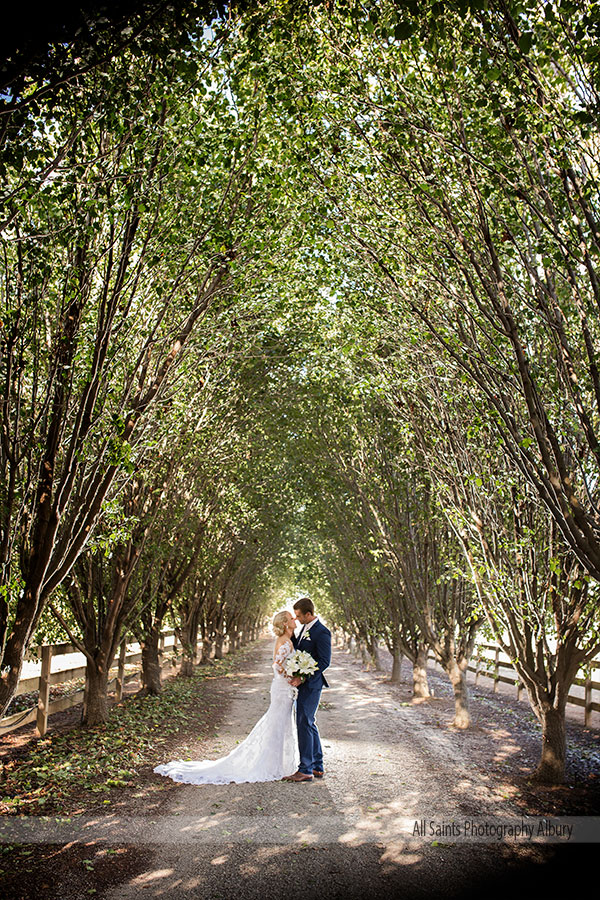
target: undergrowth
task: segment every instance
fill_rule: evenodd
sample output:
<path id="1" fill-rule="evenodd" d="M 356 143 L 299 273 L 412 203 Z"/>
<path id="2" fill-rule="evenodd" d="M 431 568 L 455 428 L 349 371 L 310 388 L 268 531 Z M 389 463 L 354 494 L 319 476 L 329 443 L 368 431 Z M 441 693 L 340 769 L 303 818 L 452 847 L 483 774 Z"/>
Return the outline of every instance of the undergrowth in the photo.
<path id="1" fill-rule="evenodd" d="M 213 704 L 203 704 L 201 700 L 202 685 L 207 679 L 232 675 L 235 667 L 248 648 L 244 648 L 220 660 L 211 660 L 208 665 L 196 667 L 192 676 L 185 678 L 177 676 L 164 683 L 161 693 L 155 696 L 132 696 L 113 707 L 106 723 L 95 726 L 79 725 L 63 733 L 52 735 L 38 741 L 33 748 L 18 758 L 0 764 L 0 814 L 40 812 L 49 800 L 66 799 L 83 790 L 96 794 L 108 793 L 112 788 L 133 785 L 140 766 L 154 762 L 161 745 L 182 729 L 201 728 L 203 718 Z"/>

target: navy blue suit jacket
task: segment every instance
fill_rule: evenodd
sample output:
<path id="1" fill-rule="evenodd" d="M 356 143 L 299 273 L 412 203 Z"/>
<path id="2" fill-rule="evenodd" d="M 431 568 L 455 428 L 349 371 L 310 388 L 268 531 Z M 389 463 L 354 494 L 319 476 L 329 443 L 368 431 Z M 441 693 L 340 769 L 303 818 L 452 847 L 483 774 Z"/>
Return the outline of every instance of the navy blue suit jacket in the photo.
<path id="1" fill-rule="evenodd" d="M 318 665 L 318 670 L 312 675 L 306 678 L 305 682 L 299 687 L 307 687 L 311 689 L 324 686 L 330 687 L 323 673 L 329 667 L 331 659 L 331 631 L 318 619 L 311 624 L 309 629 L 299 642 L 296 635 L 292 635 L 292 642 L 295 649 L 307 652 L 314 658 Z"/>

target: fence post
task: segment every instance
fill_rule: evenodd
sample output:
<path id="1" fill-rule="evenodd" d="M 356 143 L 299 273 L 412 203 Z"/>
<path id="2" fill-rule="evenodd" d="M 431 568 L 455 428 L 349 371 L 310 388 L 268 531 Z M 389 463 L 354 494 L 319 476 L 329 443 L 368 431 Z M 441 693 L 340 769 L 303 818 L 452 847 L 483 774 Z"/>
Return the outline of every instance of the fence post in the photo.
<path id="1" fill-rule="evenodd" d="M 40 737 L 44 736 L 47 729 L 49 694 L 50 685 L 49 680 L 53 645 L 42 645 L 42 659 L 41 672 L 39 682 L 39 687 L 38 708 L 36 722 L 38 732 Z"/>
<path id="2" fill-rule="evenodd" d="M 500 654 L 499 648 L 496 648 L 495 653 L 494 680 L 494 684 L 493 691 L 496 692 L 498 691 L 499 665 L 499 652 Z"/>
<path id="3" fill-rule="evenodd" d="M 89 687 L 88 668 L 86 663 L 85 679 L 84 686 L 84 693 L 82 705 L 81 717 L 81 721 L 83 724 L 87 707 L 87 702 Z"/>
<path id="4" fill-rule="evenodd" d="M 116 685 L 116 701 L 117 703 L 121 701 L 123 695 L 125 660 L 127 648 L 126 638 L 124 637 L 121 643 L 120 648 L 118 666 Z"/>
<path id="5" fill-rule="evenodd" d="M 158 652 L 159 660 L 159 668 L 162 675 L 165 641 L 165 635 L 161 631 L 159 639 L 159 648 Z"/>
<path id="6" fill-rule="evenodd" d="M 584 723 L 587 727 L 591 726 L 592 716 L 592 692 L 591 675 L 592 671 L 590 666 L 587 670 L 584 689 L 585 689 Z"/>

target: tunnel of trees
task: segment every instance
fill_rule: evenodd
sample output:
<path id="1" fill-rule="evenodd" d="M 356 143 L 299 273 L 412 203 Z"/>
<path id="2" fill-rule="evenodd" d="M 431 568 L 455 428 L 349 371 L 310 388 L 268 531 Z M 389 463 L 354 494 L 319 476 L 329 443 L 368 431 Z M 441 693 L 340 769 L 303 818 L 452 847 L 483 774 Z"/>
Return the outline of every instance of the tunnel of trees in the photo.
<path id="1" fill-rule="evenodd" d="M 107 675 L 124 634 L 142 642 L 145 690 L 159 692 L 158 635 L 166 624 L 175 628 L 185 650 L 182 678 L 194 667 L 199 636 L 206 656 L 224 639 L 246 640 L 299 584 L 309 590 L 332 626 L 376 658 L 379 643 L 393 653 L 395 679 L 403 656 L 413 663 L 415 697 L 428 697 L 426 658 L 431 653 L 449 676 L 455 699 L 455 727 L 470 726 L 466 669 L 477 638 L 486 634 L 509 654 L 542 728 L 537 780 L 553 782 L 565 778 L 565 701 L 578 669 L 600 650 L 600 443 L 599 4 L 590 0 L 507 0 L 271 2 L 232 5 L 178 2 L 121 4 L 118 17 L 100 3 L 58 6 L 52 22 L 6 34 L 0 105 L 0 282 L 0 710 L 5 713 L 14 696 L 28 646 L 60 635 L 76 644 L 88 661 L 87 723 L 107 717 Z"/>

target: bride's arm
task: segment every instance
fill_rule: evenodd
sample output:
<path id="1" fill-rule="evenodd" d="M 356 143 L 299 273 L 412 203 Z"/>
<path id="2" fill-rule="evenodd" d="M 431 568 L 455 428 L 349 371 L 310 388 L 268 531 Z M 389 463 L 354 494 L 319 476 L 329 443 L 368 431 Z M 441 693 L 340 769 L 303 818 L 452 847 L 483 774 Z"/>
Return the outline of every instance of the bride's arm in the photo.
<path id="1" fill-rule="evenodd" d="M 288 683 L 292 684 L 293 679 L 287 674 L 280 661 L 280 653 L 281 649 L 285 646 L 285 642 L 282 642 L 276 650 L 275 650 L 273 662 L 277 670 L 285 679 Z M 286 656 L 285 655 L 281 661 L 285 661 Z"/>

